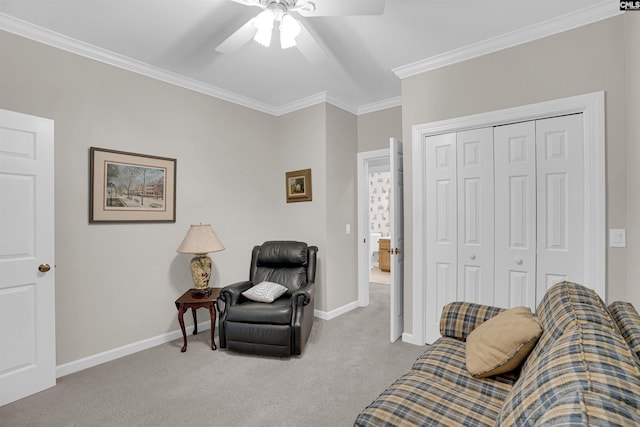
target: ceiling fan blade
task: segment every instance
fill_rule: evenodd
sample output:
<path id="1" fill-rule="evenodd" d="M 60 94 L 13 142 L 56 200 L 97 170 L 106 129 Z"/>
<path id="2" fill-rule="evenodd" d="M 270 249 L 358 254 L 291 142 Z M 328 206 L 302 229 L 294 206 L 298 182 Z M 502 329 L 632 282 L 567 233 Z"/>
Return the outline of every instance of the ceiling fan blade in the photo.
<path id="1" fill-rule="evenodd" d="M 317 39 L 311 33 L 306 26 L 305 23 L 300 20 L 301 27 L 301 31 L 296 40 L 296 44 L 298 48 L 303 55 L 312 65 L 316 65 L 326 59 L 327 55 L 323 48 L 320 45 Z"/>
<path id="2" fill-rule="evenodd" d="M 225 53 L 232 53 L 238 50 L 253 38 L 257 30 L 253 24 L 253 19 L 248 21 L 236 31 L 232 34 L 219 45 L 214 49 L 218 52 Z"/>
<path id="3" fill-rule="evenodd" d="M 311 2 L 315 4 L 315 10 L 311 12 L 303 9 L 299 10 L 300 15 L 307 17 L 332 16 L 351 15 L 379 15 L 384 13 L 385 5 L 385 0 L 316 0 Z"/>

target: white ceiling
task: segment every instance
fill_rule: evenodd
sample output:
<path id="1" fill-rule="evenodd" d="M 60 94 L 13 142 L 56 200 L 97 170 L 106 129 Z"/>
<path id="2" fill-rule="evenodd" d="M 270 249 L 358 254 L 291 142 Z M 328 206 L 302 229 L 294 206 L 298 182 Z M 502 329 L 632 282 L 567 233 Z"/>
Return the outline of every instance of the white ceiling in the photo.
<path id="1" fill-rule="evenodd" d="M 277 42 L 267 49 L 251 41 L 234 54 L 220 54 L 214 48 L 260 10 L 226 0 L 0 0 L 0 28 L 159 78 L 181 81 L 184 86 L 273 113 L 322 94 L 352 110 L 368 106 L 395 102 L 400 95 L 400 75 L 403 67 L 418 61 L 445 57 L 469 47 L 496 46 L 496 40 L 526 31 L 535 36 L 537 29 L 580 13 L 588 20 L 590 10 L 617 2 L 594 0 L 387 0 L 384 15 L 373 16 L 320 17 L 301 19 L 325 49 L 328 58 L 317 65 L 311 65 L 296 48 L 281 50 Z"/>

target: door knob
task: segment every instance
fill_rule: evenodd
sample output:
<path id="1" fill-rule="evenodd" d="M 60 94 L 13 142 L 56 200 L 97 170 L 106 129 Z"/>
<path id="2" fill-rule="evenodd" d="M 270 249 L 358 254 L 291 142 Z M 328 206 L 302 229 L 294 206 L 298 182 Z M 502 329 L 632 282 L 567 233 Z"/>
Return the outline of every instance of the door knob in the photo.
<path id="1" fill-rule="evenodd" d="M 395 248 L 395 254 L 400 254 L 402 252 L 401 249 L 397 248 Z"/>
<path id="2" fill-rule="evenodd" d="M 40 264 L 38 268 L 39 271 L 44 273 L 49 271 L 51 268 L 49 264 Z"/>
<path id="3" fill-rule="evenodd" d="M 472 260 L 475 260 L 476 259 L 476 255 L 475 254 L 472 254 L 468 257 Z"/>
<path id="4" fill-rule="evenodd" d="M 516 259 L 516 264 L 519 265 L 523 265 L 523 260 L 521 258 L 517 258 L 519 259 Z"/>

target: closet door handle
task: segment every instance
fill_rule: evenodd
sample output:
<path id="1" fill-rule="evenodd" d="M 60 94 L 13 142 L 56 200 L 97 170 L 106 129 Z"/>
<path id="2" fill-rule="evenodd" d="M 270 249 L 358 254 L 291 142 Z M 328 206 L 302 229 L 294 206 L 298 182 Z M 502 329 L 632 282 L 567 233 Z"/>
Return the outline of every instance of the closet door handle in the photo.
<path id="1" fill-rule="evenodd" d="M 476 259 L 476 255 L 474 254 L 470 254 L 469 258 L 472 260 L 475 260 Z"/>
<path id="2" fill-rule="evenodd" d="M 521 258 L 517 258 L 515 261 L 517 265 L 523 265 L 523 260 Z"/>

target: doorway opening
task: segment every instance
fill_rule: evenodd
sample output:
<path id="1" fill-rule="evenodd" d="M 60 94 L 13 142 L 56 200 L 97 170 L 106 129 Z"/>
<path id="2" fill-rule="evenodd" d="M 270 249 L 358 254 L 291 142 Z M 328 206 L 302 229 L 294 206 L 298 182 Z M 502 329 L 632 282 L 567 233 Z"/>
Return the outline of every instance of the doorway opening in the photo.
<path id="1" fill-rule="evenodd" d="M 389 156 L 369 160 L 367 177 L 368 181 L 367 204 L 366 209 L 368 213 L 367 229 L 369 237 L 368 242 L 369 282 L 387 285 L 391 284 L 389 248 L 390 248 L 390 204 L 391 184 Z"/>
<path id="2" fill-rule="evenodd" d="M 394 138 L 390 138 L 389 149 L 385 149 L 358 153 L 358 302 L 361 307 L 369 305 L 370 290 L 380 286 L 389 288 L 389 311 L 388 309 L 390 341 L 394 342 L 402 335 L 404 323 L 403 290 L 404 252 L 403 211 L 403 166 L 402 143 Z"/>
<path id="3" fill-rule="evenodd" d="M 369 290 L 373 275 L 380 269 L 379 239 L 383 236 L 381 230 L 372 235 L 371 226 L 371 180 L 370 173 L 390 172 L 390 149 L 385 149 L 358 153 L 357 175 L 358 183 L 358 237 L 359 241 L 358 248 L 358 306 L 369 306 Z"/>

